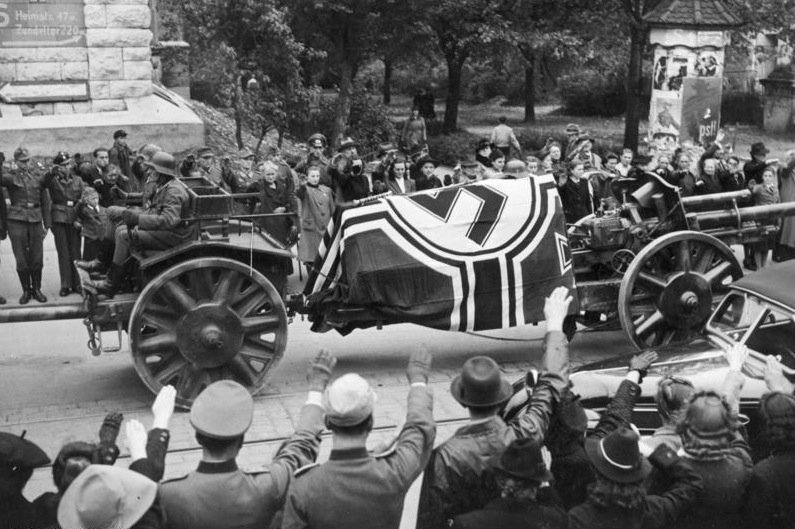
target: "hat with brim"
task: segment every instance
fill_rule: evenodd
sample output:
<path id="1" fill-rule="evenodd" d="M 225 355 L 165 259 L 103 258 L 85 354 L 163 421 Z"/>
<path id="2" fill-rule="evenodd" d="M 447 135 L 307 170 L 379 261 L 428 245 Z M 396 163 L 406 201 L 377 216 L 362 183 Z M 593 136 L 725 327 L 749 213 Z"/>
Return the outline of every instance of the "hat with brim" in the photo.
<path id="1" fill-rule="evenodd" d="M 578 124 L 571 123 L 566 126 L 565 130 L 566 134 L 579 134 L 581 130 Z"/>
<path id="2" fill-rule="evenodd" d="M 388 142 L 379 144 L 378 149 L 378 156 L 383 156 L 392 151 L 398 150 L 396 145 L 390 142 Z"/>
<path id="3" fill-rule="evenodd" d="M 587 439 L 585 445 L 586 452 L 592 464 L 599 473 L 610 480 L 619 483 L 634 483 L 642 480 L 651 472 L 651 465 L 640 453 L 638 443 L 640 438 L 632 429 L 625 427 L 621 427 L 602 438 L 595 438 Z"/>
<path id="4" fill-rule="evenodd" d="M 26 161 L 30 159 L 29 151 L 25 148 L 21 147 L 14 152 L 14 160 L 17 161 Z"/>
<path id="5" fill-rule="evenodd" d="M 765 154 L 769 154 L 769 149 L 767 149 L 763 142 L 756 142 L 751 145 L 750 153 L 752 156 L 757 155 Z"/>
<path id="6" fill-rule="evenodd" d="M 253 400 L 248 390 L 240 384 L 231 380 L 221 380 L 207 386 L 198 396 L 191 407 L 190 414 L 190 422 L 196 431 L 207 437 L 223 440 L 232 439 L 242 436 L 249 428 L 253 419 Z"/>
<path id="7" fill-rule="evenodd" d="M 357 145 L 355 141 L 351 138 L 350 137 L 346 137 L 342 139 L 338 148 L 338 151 L 342 151 L 346 149 L 356 147 Z"/>
<path id="8" fill-rule="evenodd" d="M 90 465 L 71 483 L 64 493 L 58 506 L 57 519 L 60 526 L 64 528 L 119 529 L 128 529 L 141 519 L 154 502 L 157 491 L 157 483 L 138 473 L 127 469 L 106 465 Z"/>
<path id="9" fill-rule="evenodd" d="M 122 138 L 126 138 L 128 135 L 126 131 L 121 129 L 114 131 L 113 138 L 115 139 Z"/>
<path id="10" fill-rule="evenodd" d="M 531 438 L 520 438 L 511 442 L 503 453 L 493 456 L 490 460 L 491 467 L 499 474 L 522 480 L 540 482 L 551 481 L 553 477 L 551 473 L 546 467 L 541 454 L 541 445 L 535 440 Z"/>
<path id="11" fill-rule="evenodd" d="M 421 168 L 421 167 L 427 163 L 431 163 L 434 167 L 438 167 L 439 163 L 438 161 L 434 159 L 429 155 L 425 155 L 416 160 L 416 166 Z"/>
<path id="12" fill-rule="evenodd" d="M 5 464 L 11 466 L 18 466 L 30 468 L 40 467 L 48 464 L 50 460 L 44 451 L 34 443 L 19 436 L 6 432 L 0 432 L 0 464 Z"/>
<path id="13" fill-rule="evenodd" d="M 471 358 L 465 362 L 461 374 L 452 380 L 450 391 L 453 397 L 461 404 L 466 407 L 479 408 L 495 407 L 507 402 L 513 394 L 511 383 L 503 377 L 497 364 L 494 360 L 486 356 L 479 356 Z"/>

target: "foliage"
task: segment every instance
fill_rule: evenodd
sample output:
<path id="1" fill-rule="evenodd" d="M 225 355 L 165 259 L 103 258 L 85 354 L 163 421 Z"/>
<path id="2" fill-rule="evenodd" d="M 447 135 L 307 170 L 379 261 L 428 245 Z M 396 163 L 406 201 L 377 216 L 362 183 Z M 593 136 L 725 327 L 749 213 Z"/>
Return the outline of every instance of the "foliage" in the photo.
<path id="1" fill-rule="evenodd" d="M 721 119 L 722 125 L 741 123 L 762 126 L 763 122 L 763 104 L 760 97 L 756 94 L 743 92 L 724 92 L 722 97 L 721 106 Z"/>
<path id="2" fill-rule="evenodd" d="M 389 119 L 387 107 L 371 94 L 363 90 L 354 90 L 352 98 L 352 105 L 348 128 L 344 131 L 344 135 L 352 137 L 357 142 L 359 154 L 365 156 L 371 153 L 377 152 L 379 143 L 388 142 L 397 142 L 399 132 L 393 122 Z M 321 102 L 320 114 L 317 121 L 318 129 L 328 137 L 334 129 L 336 113 L 336 100 L 325 97 Z"/>
<path id="3" fill-rule="evenodd" d="M 609 117 L 621 114 L 626 110 L 626 96 L 625 81 L 623 76 L 613 73 L 607 73 L 587 68 L 581 68 L 572 73 L 561 78 L 559 82 L 559 91 L 566 113 L 577 116 L 600 116 Z"/>
<path id="4" fill-rule="evenodd" d="M 217 107 L 228 107 L 232 105 L 235 87 L 234 80 L 237 74 L 237 53 L 227 44 L 222 42 L 215 46 L 210 47 L 199 54 L 191 53 L 191 97 Z"/>
<path id="5" fill-rule="evenodd" d="M 454 166 L 460 161 L 470 158 L 474 158 L 475 149 L 480 137 L 465 131 L 460 131 L 452 134 L 447 134 L 430 137 L 428 139 L 429 152 L 443 165 Z"/>

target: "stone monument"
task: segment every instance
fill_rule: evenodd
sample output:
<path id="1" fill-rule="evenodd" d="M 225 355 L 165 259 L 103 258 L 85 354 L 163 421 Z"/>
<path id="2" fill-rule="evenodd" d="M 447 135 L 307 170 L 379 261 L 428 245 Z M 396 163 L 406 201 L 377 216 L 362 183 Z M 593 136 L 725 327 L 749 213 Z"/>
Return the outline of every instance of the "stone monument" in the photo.
<path id="1" fill-rule="evenodd" d="M 88 152 L 99 146 L 111 146 L 113 130 L 124 128 L 129 134 L 133 148 L 148 142 L 156 143 L 166 150 L 177 152 L 203 143 L 204 125 L 181 96 L 153 82 L 152 49 L 152 9 L 147 0 L 13 0 L 0 5 L 0 150 L 7 153 L 24 144 L 32 153 L 48 156 L 59 149 Z"/>
<path id="2" fill-rule="evenodd" d="M 723 80 L 724 48 L 729 42 L 729 29 L 743 23 L 719 0 L 664 0 L 643 18 L 650 27 L 650 40 L 654 51 L 651 98 L 649 120 L 649 145 L 659 152 L 670 154 L 680 145 L 707 145 L 714 141 L 719 127 Z"/>

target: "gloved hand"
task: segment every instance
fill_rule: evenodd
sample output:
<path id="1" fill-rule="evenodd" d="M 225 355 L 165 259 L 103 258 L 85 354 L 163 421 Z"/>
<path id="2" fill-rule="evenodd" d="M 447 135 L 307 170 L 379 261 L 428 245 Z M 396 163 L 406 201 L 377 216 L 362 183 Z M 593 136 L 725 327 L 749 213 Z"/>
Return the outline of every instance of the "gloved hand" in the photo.
<path id="1" fill-rule="evenodd" d="M 176 395 L 176 390 L 173 385 L 168 385 L 161 388 L 151 408 L 153 416 L 153 428 L 169 429 L 169 423 L 174 411 Z"/>
<path id="2" fill-rule="evenodd" d="M 408 380 L 410 384 L 421 382 L 427 383 L 432 361 L 432 357 L 429 351 L 424 346 L 420 346 L 410 356 L 406 373 Z"/>
<path id="3" fill-rule="evenodd" d="M 95 463 L 110 465 L 114 464 L 119 454 L 119 449 L 116 443 L 123 418 L 123 414 L 118 412 L 110 412 L 105 417 L 99 431 L 99 444 L 95 456 Z"/>
<path id="4" fill-rule="evenodd" d="M 133 227 L 138 225 L 139 219 L 139 212 L 131 209 L 126 209 L 121 213 L 122 221 L 129 227 Z"/>
<path id="5" fill-rule="evenodd" d="M 327 349 L 321 349 L 310 366 L 307 375 L 307 380 L 309 384 L 309 391 L 316 391 L 323 392 L 325 389 L 330 379 L 337 360 Z"/>

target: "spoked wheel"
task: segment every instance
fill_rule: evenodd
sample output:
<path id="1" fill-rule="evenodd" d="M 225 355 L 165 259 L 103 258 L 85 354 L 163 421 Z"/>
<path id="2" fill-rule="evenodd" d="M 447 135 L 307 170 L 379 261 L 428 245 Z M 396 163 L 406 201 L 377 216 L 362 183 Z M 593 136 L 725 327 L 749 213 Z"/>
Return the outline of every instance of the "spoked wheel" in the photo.
<path id="1" fill-rule="evenodd" d="M 689 231 L 681 231 L 668 234 L 653 241 L 637 254 L 624 275 L 619 292 L 618 307 L 621 324 L 630 339 L 638 349 L 684 341 L 700 331 L 717 303 L 727 291 L 728 284 L 742 276 L 741 266 L 729 247 L 719 240 L 707 234 Z"/>
<path id="2" fill-rule="evenodd" d="M 137 300 L 132 312 L 129 329 L 131 347 L 135 368 L 144 383 L 155 393 L 169 383 L 177 389 L 177 405 L 187 408 L 206 386 L 218 380 L 229 379 L 237 381 L 254 394 L 264 387 L 268 373 L 282 357 L 287 341 L 287 318 L 282 300 L 277 291 L 265 276 L 234 260 L 223 258 L 196 258 L 172 267 L 148 283 Z"/>

